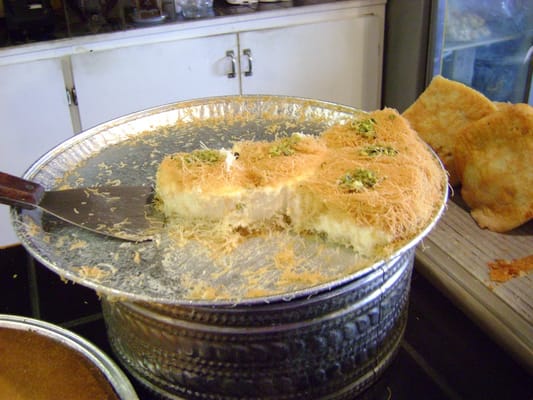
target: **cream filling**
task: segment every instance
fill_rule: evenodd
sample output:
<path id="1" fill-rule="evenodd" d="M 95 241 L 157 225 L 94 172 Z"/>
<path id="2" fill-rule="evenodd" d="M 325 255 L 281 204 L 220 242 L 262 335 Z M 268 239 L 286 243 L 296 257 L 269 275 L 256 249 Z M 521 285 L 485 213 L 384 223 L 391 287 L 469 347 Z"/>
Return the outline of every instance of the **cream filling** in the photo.
<path id="1" fill-rule="evenodd" d="M 225 221 L 228 225 L 246 227 L 255 223 L 271 219 L 277 214 L 284 213 L 287 208 L 288 190 L 285 186 L 276 188 L 268 187 L 251 190 L 236 190 L 230 193 L 205 194 L 200 191 L 194 192 L 178 192 L 170 194 L 160 193 L 163 203 L 163 211 L 165 215 L 193 219 L 198 219 L 210 221 Z"/>
<path id="2" fill-rule="evenodd" d="M 316 215 L 314 208 L 319 206 L 320 200 L 308 195 L 304 196 L 298 193 L 293 183 L 274 188 L 266 187 L 249 190 L 240 189 L 229 192 L 216 194 L 205 194 L 200 191 L 174 193 L 167 198 L 162 194 L 165 214 L 191 220 L 211 221 L 216 224 L 232 228 L 252 228 L 285 215 L 290 217 L 291 225 L 298 231 L 309 231 L 326 235 L 329 242 L 351 247 L 361 255 L 371 255 L 376 247 L 385 245 L 392 239 L 390 234 L 370 226 L 361 226 L 348 219 L 339 220 L 337 216 L 326 212 Z M 313 218 L 309 217 L 312 213 L 317 216 Z"/>
<path id="3" fill-rule="evenodd" d="M 341 221 L 337 220 L 334 217 L 327 215 L 320 215 L 312 224 L 312 228 L 317 232 L 326 234 L 328 241 L 352 247 L 356 251 L 363 255 L 371 255 L 376 247 L 386 245 L 392 239 L 390 234 L 370 226 L 359 226 L 350 221 L 345 220 Z"/>

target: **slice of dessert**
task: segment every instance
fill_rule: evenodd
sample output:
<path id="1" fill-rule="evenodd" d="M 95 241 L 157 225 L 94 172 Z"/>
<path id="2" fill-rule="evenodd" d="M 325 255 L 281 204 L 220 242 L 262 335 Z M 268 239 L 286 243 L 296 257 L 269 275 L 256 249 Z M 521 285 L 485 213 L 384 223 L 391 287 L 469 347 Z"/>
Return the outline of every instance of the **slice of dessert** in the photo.
<path id="1" fill-rule="evenodd" d="M 320 168 L 316 169 L 313 175 L 298 186 L 298 192 L 289 206 L 288 215 L 296 231 L 310 230 L 326 238 L 330 242 L 349 246 L 361 255 L 374 257 L 390 252 L 391 248 L 406 240 L 414 238 L 435 214 L 446 185 L 446 179 L 438 160 L 404 118 L 394 109 L 383 109 L 342 125 L 335 125 L 321 135 L 328 144 L 329 150 Z"/>
<path id="2" fill-rule="evenodd" d="M 283 138 L 270 142 L 260 142 L 246 141 L 236 143 L 231 150 L 197 150 L 190 153 L 178 153 L 165 157 L 158 170 L 156 184 L 156 191 L 163 213 L 169 218 L 218 223 L 224 227 L 254 229 L 266 223 L 283 224 L 284 218 L 291 195 L 292 186 L 308 178 L 321 163 L 327 150 L 323 142 L 318 137 L 294 134 L 290 137 Z"/>

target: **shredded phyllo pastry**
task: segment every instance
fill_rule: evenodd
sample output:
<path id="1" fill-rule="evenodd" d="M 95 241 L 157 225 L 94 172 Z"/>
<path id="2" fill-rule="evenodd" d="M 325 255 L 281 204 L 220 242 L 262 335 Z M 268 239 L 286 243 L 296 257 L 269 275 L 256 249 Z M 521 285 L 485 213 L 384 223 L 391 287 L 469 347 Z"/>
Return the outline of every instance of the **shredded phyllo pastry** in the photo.
<path id="1" fill-rule="evenodd" d="M 105 270 L 96 266 L 82 266 L 75 268 L 78 272 L 79 276 L 83 279 L 87 279 L 95 281 L 100 281 L 105 278 L 109 276 L 111 272 L 109 270 Z"/>
<path id="2" fill-rule="evenodd" d="M 367 257 L 384 256 L 419 233 L 432 219 L 440 207 L 447 184 L 445 174 L 439 162 L 402 116 L 391 108 L 354 116 L 353 120 L 332 126 L 317 137 L 298 133 L 270 141 L 237 141 L 231 149 L 205 149 L 169 155 L 160 164 L 156 179 L 157 204 L 175 231 L 176 242 L 183 243 L 192 239 L 200 240 L 219 250 L 229 251 L 244 238 L 254 235 L 263 235 L 276 230 L 286 230 L 299 234 L 313 234 L 331 244 L 346 246 Z"/>

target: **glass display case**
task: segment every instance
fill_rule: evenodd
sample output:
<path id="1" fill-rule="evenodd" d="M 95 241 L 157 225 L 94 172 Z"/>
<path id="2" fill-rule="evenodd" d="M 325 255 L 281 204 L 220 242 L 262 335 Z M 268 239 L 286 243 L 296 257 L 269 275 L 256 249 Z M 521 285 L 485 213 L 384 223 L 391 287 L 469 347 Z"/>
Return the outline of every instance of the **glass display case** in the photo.
<path id="1" fill-rule="evenodd" d="M 440 6 L 440 16 L 444 18 L 441 31 L 436 31 L 435 40 L 442 42 L 436 44 L 436 48 L 441 47 L 441 51 L 435 53 L 436 62 L 434 66 L 433 75 L 440 74 L 446 77 L 466 84 L 481 92 L 493 101 L 510 102 L 530 102 L 533 43 L 533 2 L 526 0 L 448 0 L 443 2 L 444 10 Z"/>
<path id="2" fill-rule="evenodd" d="M 411 105 L 425 89 L 433 77 L 440 74 L 447 78 L 462 82 L 481 92 L 494 101 L 522 102 L 531 104 L 533 100 L 531 92 L 531 73 L 533 69 L 533 0 L 388 0 L 386 12 L 386 35 L 384 57 L 383 105 L 396 108 L 402 111 Z"/>

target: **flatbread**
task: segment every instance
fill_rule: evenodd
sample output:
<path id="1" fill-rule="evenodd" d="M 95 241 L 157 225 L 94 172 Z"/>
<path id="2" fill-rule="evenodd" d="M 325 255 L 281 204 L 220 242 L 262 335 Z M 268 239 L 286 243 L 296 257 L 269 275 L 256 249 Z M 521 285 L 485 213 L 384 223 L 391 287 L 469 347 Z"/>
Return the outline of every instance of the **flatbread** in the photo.
<path id="1" fill-rule="evenodd" d="M 420 136 L 433 148 L 440 158 L 449 174 L 449 183 L 456 186 L 460 183 L 455 168 L 454 155 L 453 150 L 455 146 L 457 133 L 469 124 L 486 116 L 496 111 L 497 107 L 494 103 L 479 92 L 461 83 L 447 79 L 441 76 L 435 76 L 427 88 L 403 114 Z"/>
<path id="2" fill-rule="evenodd" d="M 507 104 L 498 111 L 475 122 L 457 133 L 457 142 L 454 149 L 456 170 L 462 183 L 461 193 L 464 200 L 471 209 L 471 214 L 480 227 L 499 232 L 509 231 L 525 223 L 533 218 L 533 107 L 526 104 Z"/>

